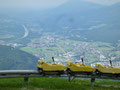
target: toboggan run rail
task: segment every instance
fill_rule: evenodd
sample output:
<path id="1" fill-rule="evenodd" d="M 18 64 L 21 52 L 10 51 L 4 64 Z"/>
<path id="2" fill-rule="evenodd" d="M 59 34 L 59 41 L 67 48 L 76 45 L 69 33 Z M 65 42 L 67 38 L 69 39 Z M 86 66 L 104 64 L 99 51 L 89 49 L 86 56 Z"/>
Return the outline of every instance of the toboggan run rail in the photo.
<path id="1" fill-rule="evenodd" d="M 104 76 L 90 75 L 77 75 L 77 74 L 73 76 L 69 75 L 69 74 L 55 75 L 54 74 L 54 73 L 50 75 L 48 74 L 49 75 L 44 75 L 41 73 L 40 75 L 40 72 L 36 70 L 1 70 L 0 73 L 0 78 L 12 78 L 23 77 L 25 82 L 28 82 L 30 76 L 31 77 L 68 77 L 68 81 L 70 82 L 75 78 L 90 78 L 91 80 L 90 81 L 90 85 L 94 85 L 95 81 L 95 79 L 107 79 L 120 80 L 120 77 L 116 77 Z"/>

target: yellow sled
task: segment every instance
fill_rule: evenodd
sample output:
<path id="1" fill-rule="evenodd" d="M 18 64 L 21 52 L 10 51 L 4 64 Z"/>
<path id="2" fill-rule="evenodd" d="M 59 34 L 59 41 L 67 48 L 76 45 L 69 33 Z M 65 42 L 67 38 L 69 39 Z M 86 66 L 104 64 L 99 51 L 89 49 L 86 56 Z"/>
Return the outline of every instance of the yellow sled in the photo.
<path id="1" fill-rule="evenodd" d="M 116 67 L 108 66 L 103 66 L 99 64 L 96 64 L 96 68 L 100 73 L 113 74 L 120 74 L 120 68 Z"/>
<path id="2" fill-rule="evenodd" d="M 40 73 L 44 75 L 52 75 L 50 74 L 54 75 L 57 75 L 64 74 L 66 69 L 67 69 L 67 67 L 61 64 L 56 64 L 54 61 L 54 57 L 52 57 L 54 63 L 47 63 L 43 61 L 38 60 L 38 65 L 37 66 Z"/>
<path id="3" fill-rule="evenodd" d="M 42 69 L 40 70 L 47 71 L 65 71 L 67 69 L 66 66 L 62 65 L 62 64 L 48 63 L 47 63 L 43 61 L 38 60 L 38 66 L 37 64 L 38 70 Z"/>
<path id="4" fill-rule="evenodd" d="M 88 75 L 92 75 L 94 71 L 95 73 L 96 69 L 95 68 L 90 66 L 83 63 L 83 58 L 81 58 L 82 62 L 82 64 L 75 64 L 71 62 L 68 61 L 67 63 L 68 65 L 68 69 L 67 70 L 68 74 L 72 75 L 79 74 L 83 74 L 86 75 L 84 74 Z"/>
<path id="5" fill-rule="evenodd" d="M 96 70 L 96 69 L 88 65 L 82 64 L 75 64 L 71 62 L 68 61 L 67 64 L 68 64 L 68 68 L 73 72 L 92 72 Z"/>

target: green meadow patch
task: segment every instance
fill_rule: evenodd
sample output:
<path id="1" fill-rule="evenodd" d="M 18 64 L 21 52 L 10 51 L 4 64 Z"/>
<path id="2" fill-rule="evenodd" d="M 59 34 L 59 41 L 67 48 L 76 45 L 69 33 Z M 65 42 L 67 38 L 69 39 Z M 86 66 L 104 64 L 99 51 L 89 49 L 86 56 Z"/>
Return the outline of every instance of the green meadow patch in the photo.
<path id="1" fill-rule="evenodd" d="M 6 39 L 13 38 L 15 36 L 13 35 L 0 35 L 0 39 Z"/>
<path id="2" fill-rule="evenodd" d="M 76 79 L 71 82 L 70 81 L 69 83 L 67 78 L 49 78 L 42 77 L 38 78 L 30 78 L 28 83 L 23 81 L 23 78 L 12 78 L 4 79 L 0 79 L 0 90 L 120 90 L 120 81 L 104 80 L 96 80 L 95 84 L 94 86 L 90 86 L 90 80 L 88 79 Z"/>

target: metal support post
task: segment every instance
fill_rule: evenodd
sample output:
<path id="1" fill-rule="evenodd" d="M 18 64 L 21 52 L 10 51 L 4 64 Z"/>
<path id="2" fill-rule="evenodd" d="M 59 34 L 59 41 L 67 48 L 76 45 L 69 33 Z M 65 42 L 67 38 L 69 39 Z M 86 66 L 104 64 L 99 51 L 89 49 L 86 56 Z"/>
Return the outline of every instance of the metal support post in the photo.
<path id="1" fill-rule="evenodd" d="M 89 85 L 94 86 L 95 80 L 95 78 L 91 78 L 91 84 Z"/>
<path id="2" fill-rule="evenodd" d="M 24 77 L 24 82 L 28 82 L 29 78 L 30 77 Z"/>
<path id="3" fill-rule="evenodd" d="M 68 75 L 69 81 L 70 83 L 74 78 L 75 80 L 75 77 L 70 75 Z"/>

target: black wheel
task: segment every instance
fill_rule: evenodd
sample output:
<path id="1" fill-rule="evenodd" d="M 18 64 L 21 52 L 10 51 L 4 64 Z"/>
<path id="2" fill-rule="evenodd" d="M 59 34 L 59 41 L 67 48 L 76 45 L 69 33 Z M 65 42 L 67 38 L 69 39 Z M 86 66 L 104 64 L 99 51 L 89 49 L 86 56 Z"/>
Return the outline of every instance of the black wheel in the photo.
<path id="1" fill-rule="evenodd" d="M 119 77 L 120 75 L 119 74 L 114 75 L 117 77 Z"/>
<path id="2" fill-rule="evenodd" d="M 64 71 L 59 71 L 59 75 L 64 74 Z"/>
<path id="3" fill-rule="evenodd" d="M 90 75 L 95 76 L 96 75 L 96 71 L 94 71 L 90 73 L 92 74 Z"/>
<path id="4" fill-rule="evenodd" d="M 71 71 L 68 67 L 66 71 L 67 71 L 67 74 L 70 74 L 71 72 Z"/>
<path id="5" fill-rule="evenodd" d="M 43 73 L 43 69 L 38 67 L 37 70 L 40 72 L 38 73 Z"/>
<path id="6" fill-rule="evenodd" d="M 96 69 L 95 73 L 96 75 L 101 76 L 101 72 L 100 71 Z"/>
<path id="7" fill-rule="evenodd" d="M 88 72 L 87 74 L 88 76 L 93 74 L 91 73 L 93 72 Z"/>
<path id="8" fill-rule="evenodd" d="M 40 69 L 38 66 L 37 68 L 38 72 Z"/>
<path id="9" fill-rule="evenodd" d="M 60 70 L 58 73 L 58 77 L 59 76 L 62 74 L 63 74 Z"/>

